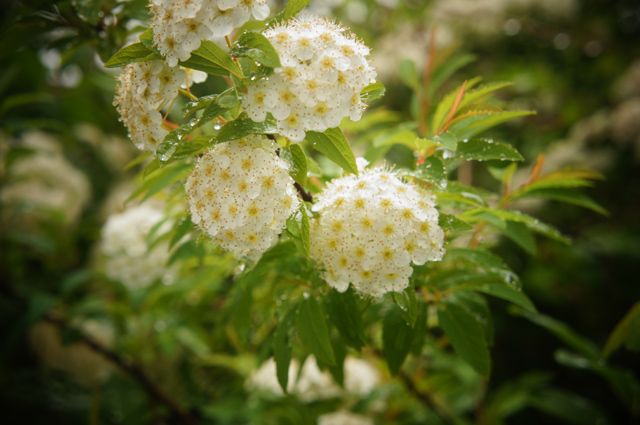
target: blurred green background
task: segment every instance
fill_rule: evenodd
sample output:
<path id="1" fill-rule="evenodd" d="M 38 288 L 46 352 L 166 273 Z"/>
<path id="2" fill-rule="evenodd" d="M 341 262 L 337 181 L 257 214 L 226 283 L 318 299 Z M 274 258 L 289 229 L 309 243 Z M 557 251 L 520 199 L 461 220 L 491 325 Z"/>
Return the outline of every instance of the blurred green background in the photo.
<path id="1" fill-rule="evenodd" d="M 537 115 L 502 128 L 496 136 L 515 144 L 531 164 L 544 152 L 546 171 L 569 165 L 595 169 L 605 176 L 588 193 L 609 211 L 609 217 L 557 203 L 526 205 L 545 221 L 553 224 L 574 239 L 571 247 L 541 239 L 535 258 L 508 241 L 499 241 L 496 249 L 521 276 L 524 287 L 540 311 L 565 323 L 600 347 L 618 322 L 640 298 L 640 50 L 640 3 L 636 0 L 445 1 L 399 0 L 327 0 L 311 2 L 316 13 L 331 13 L 351 28 L 372 48 L 373 61 L 386 88 L 386 97 L 376 105 L 409 115 L 411 91 L 403 83 L 402 60 L 413 60 L 420 70 L 429 54 L 468 53 L 476 59 L 458 72 L 447 88 L 479 74 L 487 81 L 514 81 L 504 98 L 510 105 L 538 111 Z M 4 423 L 139 423 L 150 416 L 144 394 L 124 377 L 117 376 L 103 386 L 101 399 L 61 372 L 44 371 L 28 334 L 38 316 L 50 306 L 60 301 L 90 318 L 92 297 L 104 296 L 105 291 L 90 284 L 96 246 L 114 188 L 131 183 L 134 172 L 123 167 L 136 156 L 112 105 L 115 74 L 101 65 L 146 17 L 146 1 L 119 2 L 112 0 L 32 1 L 5 0 L 0 23 L 0 185 L 9 186 L 12 166 L 32 148 L 20 143 L 35 130 L 53 136 L 55 148 L 87 181 L 72 202 L 79 202 L 77 216 L 69 217 L 70 203 L 63 203 L 62 211 L 41 211 L 29 205 L 14 206 L 9 198 L 2 198 L 0 249 L 0 325 L 3 343 L 0 353 L 0 407 Z M 554 386 L 580 395 L 602 410 L 611 424 L 633 424 L 640 418 L 603 377 L 558 354 L 564 345 L 548 331 L 510 313 L 498 302 L 493 310 L 496 329 L 492 354 L 495 366 L 488 392 L 513 384 L 525 374 L 546 373 Z M 506 421 L 515 424 L 554 424 L 560 419 L 537 409 L 525 408 Z M 639 378 L 640 362 L 637 354 L 622 348 L 613 354 L 612 363 Z M 473 181 L 489 184 L 489 176 L 477 170 Z M 121 411 L 112 411 L 99 422 L 103 409 L 118 405 Z M 437 50 L 429 51 L 428 40 L 435 33 Z M 234 385 L 234 394 L 241 404 L 242 384 Z M 214 81 L 199 90 L 215 90 Z M 243 423 L 231 415 L 228 423 Z M 575 418 L 568 423 L 588 423 Z"/>

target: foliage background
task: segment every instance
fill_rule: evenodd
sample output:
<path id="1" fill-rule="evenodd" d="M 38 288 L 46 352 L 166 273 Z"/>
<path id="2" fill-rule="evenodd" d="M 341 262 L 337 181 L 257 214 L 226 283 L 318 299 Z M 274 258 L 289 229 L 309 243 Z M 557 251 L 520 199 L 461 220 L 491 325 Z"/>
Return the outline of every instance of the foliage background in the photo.
<path id="1" fill-rule="evenodd" d="M 640 96 L 640 6 L 634 1 L 584 0 L 570 15 L 550 16 L 539 10 L 511 12 L 488 33 L 480 36 L 470 28 L 475 16 L 457 16 L 450 22 L 434 19 L 430 2 L 408 1 L 393 10 L 371 1 L 359 2 L 370 7 L 363 22 L 345 2 L 334 11 L 338 17 L 351 25 L 375 52 L 382 37 L 408 27 L 417 28 L 413 38 L 425 37 L 434 23 L 441 32 L 453 34 L 455 48 L 475 55 L 477 60 L 455 75 L 458 82 L 476 75 L 516 82 L 506 100 L 522 108 L 538 110 L 538 115 L 500 130 L 532 162 L 541 152 L 555 152 L 576 139 L 569 157 L 608 161 L 600 170 L 606 176 L 589 193 L 610 212 L 608 217 L 552 202 L 537 210 L 538 217 L 557 226 L 574 239 L 570 248 L 550 240 L 539 240 L 537 256 L 532 258 L 505 239 L 496 249 L 522 278 L 524 289 L 541 312 L 560 320 L 601 347 L 617 323 L 640 297 L 637 274 L 640 261 L 640 210 L 640 125 L 616 132 L 614 114 L 624 101 Z M 112 135 L 126 137 L 112 104 L 114 78 L 97 64 L 96 53 L 105 61 L 126 39 L 126 18 L 143 17 L 145 1 L 124 2 L 118 21 L 97 13 L 112 10 L 117 1 L 9 1 L 0 19 L 0 119 L 5 153 L 8 138 L 34 128 L 52 132 L 62 141 L 65 154 L 91 180 L 91 199 L 77 226 L 68 231 L 58 225 L 41 228 L 32 235 L 4 228 L 0 243 L 0 322 L 3 338 L 0 366 L 0 404 L 6 423 L 99 423 L 133 423 L 154 417 L 142 390 L 124 376 L 117 376 L 95 396 L 60 373 L 43 370 L 28 341 L 27 332 L 42 312 L 58 300 L 90 316 L 96 300 L 106 295 L 103 289 L 90 286 L 86 277 L 104 218 L 101 208 L 115 182 L 130 180 L 131 174 L 108 164 L 99 148 L 101 141 Z M 548 331 L 510 313 L 501 302 L 491 302 L 496 334 L 492 354 L 494 369 L 488 392 L 519 382 L 525 373 L 548 373 L 548 385 L 577 394 L 592 402 L 614 424 L 635 423 L 629 408 L 597 374 L 559 364 L 557 352 L 565 346 Z M 183 371 L 184 382 L 176 386 L 175 377 L 158 375 L 163 388 L 189 392 L 188 388 L 213 387 L 230 376 L 222 369 L 194 369 L 188 357 L 171 366 Z M 198 329 L 219 333 L 221 319 L 212 316 L 210 305 L 170 312 L 175 304 L 164 304 L 169 324 L 181 314 L 180 323 L 200 322 Z M 409 114 L 409 91 L 396 76 L 388 81 L 384 105 L 403 114 Z M 242 405 L 241 383 L 230 387 L 218 403 L 206 399 L 192 401 L 205 409 L 240 410 Z M 538 409 L 524 408 L 506 422 L 526 424 L 557 423 L 558 418 Z M 637 354 L 621 349 L 612 358 L 617 367 L 640 373 Z M 43 50 L 53 48 L 63 51 L 59 68 L 43 66 Z M 144 346 L 144 340 L 131 340 L 120 348 L 133 354 Z M 85 123 L 99 129 L 92 144 L 80 129 Z M 635 62 L 635 81 L 621 86 L 621 80 Z M 219 422 L 240 420 L 231 413 L 212 414 Z M 223 277 L 228 266 L 223 261 L 215 267 Z M 490 178 L 479 171 L 473 178 L 483 183 Z M 573 415 L 569 423 L 594 423 Z M 143 359 L 154 354 L 143 350 L 135 355 Z M 228 349 L 221 334 L 218 349 Z M 134 314 L 134 307 L 120 314 Z"/>

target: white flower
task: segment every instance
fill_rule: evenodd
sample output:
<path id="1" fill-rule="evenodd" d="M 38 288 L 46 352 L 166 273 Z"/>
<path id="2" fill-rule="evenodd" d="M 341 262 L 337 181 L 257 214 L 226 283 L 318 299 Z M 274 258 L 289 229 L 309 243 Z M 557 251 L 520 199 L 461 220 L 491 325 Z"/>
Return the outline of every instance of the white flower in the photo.
<path id="1" fill-rule="evenodd" d="M 287 391 L 303 401 L 307 402 L 350 395 L 363 397 L 370 393 L 379 383 L 379 376 L 376 369 L 369 363 L 363 360 L 351 357 L 346 358 L 344 364 L 344 390 L 339 386 L 328 372 L 320 370 L 314 357 L 310 355 L 306 360 L 301 370 L 298 362 L 294 359 L 290 363 Z M 249 390 L 265 392 L 279 396 L 283 395 L 281 388 L 277 380 L 276 365 L 274 359 L 269 359 L 248 378 L 246 386 Z"/>
<path id="2" fill-rule="evenodd" d="M 370 418 L 365 416 L 352 413 L 348 411 L 338 411 L 332 413 L 326 414 L 319 416 L 318 421 L 318 425 L 373 425 L 374 423 Z"/>
<path id="3" fill-rule="evenodd" d="M 178 68 L 170 68 L 162 61 L 155 60 L 149 62 L 135 63 L 127 65 L 120 74 L 114 104 L 117 108 L 121 120 L 127 128 L 131 139 L 138 149 L 144 150 L 155 151 L 168 132 L 163 126 L 163 119 L 160 109 L 169 108 L 180 87 L 186 80 L 186 73 Z"/>
<path id="4" fill-rule="evenodd" d="M 348 117 L 353 120 L 359 120 L 366 106 L 360 99 L 362 89 L 375 81 L 375 71 L 369 65 L 366 58 L 370 50 L 343 28 L 325 19 L 314 17 L 304 17 L 290 20 L 284 24 L 267 30 L 264 34 L 270 41 L 278 53 L 281 64 L 268 78 L 256 81 L 249 85 L 247 94 L 243 100 L 243 105 L 249 117 L 255 121 L 263 121 L 269 112 L 276 120 L 279 133 L 293 141 L 299 142 L 304 139 L 306 131 L 321 131 L 338 126 L 343 118 Z"/>
<path id="5" fill-rule="evenodd" d="M 265 0 L 152 0 L 150 7 L 152 15 L 151 26 L 153 30 L 154 43 L 169 65 L 173 67 L 177 65 L 179 61 L 185 61 L 189 59 L 192 52 L 198 48 L 203 40 L 213 40 L 226 36 L 249 20 L 251 16 L 259 20 L 264 20 L 270 12 Z"/>
<path id="6" fill-rule="evenodd" d="M 169 258 L 169 248 L 166 242 L 159 243 L 150 249 L 146 238 L 153 227 L 160 224 L 165 218 L 162 210 L 151 205 L 142 204 L 109 217 L 102 231 L 101 251 L 105 258 L 105 272 L 109 278 L 120 282 L 131 289 L 144 288 L 159 279 L 166 283 L 170 283 L 174 278 L 174 271 L 167 268 L 166 264 Z M 170 222 L 164 222 L 158 232 L 165 232 L 170 226 Z"/>
<path id="7" fill-rule="evenodd" d="M 220 246 L 238 256 L 256 260 L 269 248 L 275 244 L 289 216 L 297 209 L 299 202 L 293 180 L 288 173 L 289 165 L 275 154 L 276 144 L 262 136 L 249 136 L 244 139 L 216 145 L 201 158 L 186 183 L 186 190 L 188 195 L 192 221 L 198 225 L 216 241 Z"/>
<path id="8" fill-rule="evenodd" d="M 20 210 L 26 207 L 28 212 L 33 214 L 36 218 L 48 213 L 60 214 L 65 224 L 69 224 L 76 221 L 90 197 L 90 185 L 85 175 L 77 169 L 63 156 L 61 147 L 55 139 L 41 132 L 33 131 L 23 135 L 20 145 L 35 152 L 16 161 L 7 170 L 7 182 L 0 191 L 0 200 L 5 207 L 3 215 L 9 215 L 19 211 L 18 218 L 24 223 L 29 221 L 28 214 Z"/>
<path id="9" fill-rule="evenodd" d="M 428 261 L 436 261 L 442 259 L 444 235 L 438 224 L 438 214 L 431 196 L 415 186 L 401 182 L 393 173 L 380 169 L 362 171 L 360 176 L 347 176 L 332 181 L 318 197 L 312 211 L 319 213 L 312 223 L 311 236 L 312 255 L 324 269 L 324 277 L 328 284 L 339 291 L 345 291 L 351 283 L 358 292 L 376 297 L 391 291 L 400 291 L 407 287 L 412 271 L 411 263 L 421 265 Z"/>

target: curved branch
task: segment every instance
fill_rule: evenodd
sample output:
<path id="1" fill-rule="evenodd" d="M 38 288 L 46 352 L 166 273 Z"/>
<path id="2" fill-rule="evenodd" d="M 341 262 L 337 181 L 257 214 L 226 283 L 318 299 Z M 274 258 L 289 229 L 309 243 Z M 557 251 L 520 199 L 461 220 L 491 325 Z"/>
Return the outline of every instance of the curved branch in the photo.
<path id="1" fill-rule="evenodd" d="M 181 423 L 188 425 L 194 425 L 198 423 L 197 418 L 190 412 L 182 407 L 177 401 L 173 399 L 154 383 L 150 379 L 139 366 L 102 344 L 90 336 L 76 329 L 73 330 L 78 332 L 80 342 L 84 344 L 93 351 L 101 355 L 120 369 L 126 373 L 140 385 L 155 402 L 166 407 L 175 418 Z M 44 316 L 44 320 L 60 329 L 68 329 L 74 327 L 66 320 L 50 313 Z"/>

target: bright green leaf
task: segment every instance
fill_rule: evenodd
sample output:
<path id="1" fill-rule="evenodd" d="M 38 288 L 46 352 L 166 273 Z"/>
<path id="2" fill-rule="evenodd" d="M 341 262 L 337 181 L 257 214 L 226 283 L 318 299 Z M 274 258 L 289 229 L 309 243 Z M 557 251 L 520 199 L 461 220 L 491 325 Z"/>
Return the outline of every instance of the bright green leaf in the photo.
<path id="1" fill-rule="evenodd" d="M 232 60 L 229 54 L 212 41 L 208 40 L 203 40 L 199 48 L 192 52 L 190 57 L 187 61 L 181 62 L 181 66 L 202 71 L 215 76 L 221 76 L 226 77 L 230 74 L 239 78 L 243 78 L 242 72 L 238 64 Z"/>
<path id="2" fill-rule="evenodd" d="M 267 38 L 263 35 L 257 32 L 244 32 L 239 37 L 231 50 L 231 55 L 238 57 L 247 57 L 269 68 L 275 68 L 280 66 L 280 61 L 277 53 Z"/>
<path id="3" fill-rule="evenodd" d="M 358 175 L 358 170 L 356 164 L 355 157 L 348 142 L 342 132 L 339 128 L 327 129 L 324 133 L 310 131 L 306 133 L 306 139 L 310 142 L 312 147 L 340 166 L 346 171 Z"/>
<path id="4" fill-rule="evenodd" d="M 121 67 L 131 63 L 159 59 L 160 57 L 156 52 L 150 49 L 140 42 L 138 42 L 124 47 L 116 52 L 105 64 L 105 67 L 110 68 Z"/>
<path id="5" fill-rule="evenodd" d="M 505 143 L 496 142 L 491 139 L 485 139 L 479 138 L 464 140 L 457 145 L 457 155 L 463 159 L 468 160 L 485 161 L 490 160 L 513 161 L 520 161 L 525 160 L 516 149 L 510 145 Z"/>

